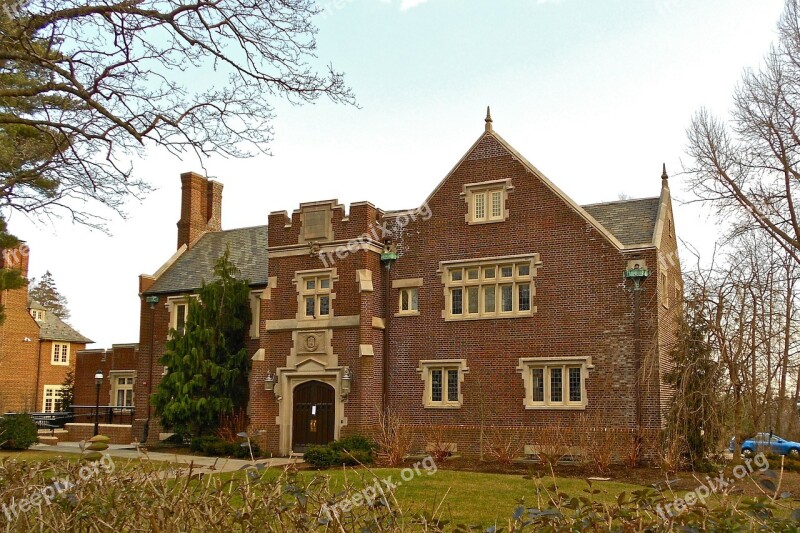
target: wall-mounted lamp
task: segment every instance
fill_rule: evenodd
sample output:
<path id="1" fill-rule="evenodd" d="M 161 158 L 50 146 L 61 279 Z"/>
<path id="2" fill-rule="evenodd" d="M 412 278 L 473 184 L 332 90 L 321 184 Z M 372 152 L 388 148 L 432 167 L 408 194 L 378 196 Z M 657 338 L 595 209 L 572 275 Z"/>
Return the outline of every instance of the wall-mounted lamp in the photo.
<path id="1" fill-rule="evenodd" d="M 345 396 L 349 394 L 351 389 L 351 385 L 354 377 L 352 373 L 349 368 L 350 367 L 345 367 L 342 376 L 342 395 Z"/>
<path id="2" fill-rule="evenodd" d="M 273 372 L 269 371 L 268 372 L 265 378 L 264 385 L 264 389 L 267 391 L 274 391 L 277 380 L 276 376 Z"/>

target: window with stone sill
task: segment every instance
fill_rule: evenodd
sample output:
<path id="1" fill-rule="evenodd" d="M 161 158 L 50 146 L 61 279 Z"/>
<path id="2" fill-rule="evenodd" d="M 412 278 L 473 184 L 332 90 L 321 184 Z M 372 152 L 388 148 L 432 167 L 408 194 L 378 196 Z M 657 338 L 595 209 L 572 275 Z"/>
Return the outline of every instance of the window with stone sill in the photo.
<path id="1" fill-rule="evenodd" d="M 56 365 L 69 365 L 70 345 L 67 343 L 53 343 L 52 348 L 52 353 L 51 364 Z"/>
<path id="2" fill-rule="evenodd" d="M 189 311 L 189 297 L 181 297 L 179 298 L 170 298 L 167 305 L 170 313 L 170 332 L 174 331 L 179 335 L 185 335 Z"/>
<path id="3" fill-rule="evenodd" d="M 424 383 L 423 406 L 430 408 L 460 408 L 463 402 L 461 386 L 464 376 L 468 371 L 465 360 L 434 360 L 430 361 L 421 361 L 418 370 Z"/>
<path id="4" fill-rule="evenodd" d="M 399 314 L 404 315 L 415 315 L 419 313 L 418 296 L 418 287 L 413 287 L 411 288 L 406 288 L 400 289 L 399 296 Z"/>
<path id="5" fill-rule="evenodd" d="M 308 319 L 329 317 L 331 313 L 331 278 L 329 273 L 324 274 L 305 276 L 301 279 L 302 284 L 301 291 L 303 306 L 303 316 Z"/>
<path id="6" fill-rule="evenodd" d="M 515 317 L 531 316 L 535 310 L 533 304 L 535 270 L 539 256 L 529 256 L 446 266 L 444 270 L 444 276 L 446 303 L 445 318 L 452 320 Z"/>
<path id="7" fill-rule="evenodd" d="M 512 189 L 509 180 L 496 180 L 492 181 L 465 185 L 463 195 L 467 204 L 467 214 L 466 219 L 469 224 L 479 224 L 497 222 L 502 222 L 508 218 L 508 212 L 506 208 L 506 200 L 508 192 Z"/>
<path id="8" fill-rule="evenodd" d="M 588 374 L 588 369 L 592 368 L 590 359 L 582 357 L 574 358 L 552 359 L 530 358 L 521 359 L 518 369 L 523 375 L 525 383 L 526 396 L 524 401 L 526 408 L 533 409 L 539 408 L 544 409 L 585 409 L 587 402 L 585 381 Z"/>

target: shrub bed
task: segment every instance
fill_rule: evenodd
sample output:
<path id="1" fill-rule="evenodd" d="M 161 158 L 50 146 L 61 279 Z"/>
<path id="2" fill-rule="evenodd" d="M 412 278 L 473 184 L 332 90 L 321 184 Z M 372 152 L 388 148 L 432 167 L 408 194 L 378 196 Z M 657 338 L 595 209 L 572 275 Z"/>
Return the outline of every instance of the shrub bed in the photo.
<path id="1" fill-rule="evenodd" d="M 215 435 L 198 436 L 192 439 L 189 447 L 191 452 L 209 456 L 228 457 L 247 459 L 251 457 L 249 448 L 246 446 L 247 440 L 242 440 L 235 442 L 229 442 Z M 254 457 L 259 457 L 261 454 L 260 448 L 257 443 L 251 441 L 252 451 Z"/>
<path id="2" fill-rule="evenodd" d="M 14 415 L 8 415 L 0 419 L 0 447 L 4 449 L 17 450 L 25 450 L 34 444 L 38 442 L 38 430 L 36 425 L 32 418 L 26 414 L 16 414 Z"/>
<path id="3" fill-rule="evenodd" d="M 304 459 L 307 463 L 316 468 L 328 468 L 338 466 L 356 466 L 360 464 L 370 465 L 374 464 L 375 458 L 376 444 L 361 436 L 351 436 L 331 443 L 325 446 L 312 446 L 304 453 Z"/>

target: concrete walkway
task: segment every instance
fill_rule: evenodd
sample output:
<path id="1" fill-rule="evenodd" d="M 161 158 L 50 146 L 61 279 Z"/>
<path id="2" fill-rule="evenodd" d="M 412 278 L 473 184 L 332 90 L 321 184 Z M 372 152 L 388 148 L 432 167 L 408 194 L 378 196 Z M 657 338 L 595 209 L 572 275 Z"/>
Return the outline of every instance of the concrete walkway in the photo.
<path id="1" fill-rule="evenodd" d="M 128 459 L 141 459 L 171 463 L 186 469 L 191 465 L 194 472 L 214 473 L 238 471 L 248 466 L 262 464 L 268 467 L 277 467 L 282 468 L 288 465 L 303 463 L 302 459 L 296 458 L 281 458 L 257 459 L 254 464 L 249 460 L 221 458 L 189 455 L 180 455 L 161 452 L 149 452 L 146 448 L 129 445 L 117 445 L 111 444 L 106 452 L 112 457 Z M 78 442 L 61 442 L 56 445 L 45 445 L 39 444 L 35 445 L 30 449 L 45 452 L 71 454 L 81 454 Z"/>

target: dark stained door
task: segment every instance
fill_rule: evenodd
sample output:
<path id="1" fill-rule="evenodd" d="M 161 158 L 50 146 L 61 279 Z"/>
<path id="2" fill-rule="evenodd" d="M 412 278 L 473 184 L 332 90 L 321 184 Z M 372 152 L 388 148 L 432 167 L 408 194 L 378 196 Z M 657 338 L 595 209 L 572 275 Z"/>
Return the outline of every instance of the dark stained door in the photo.
<path id="1" fill-rule="evenodd" d="M 295 387 L 293 395 L 293 410 L 292 451 L 297 452 L 303 452 L 308 446 L 316 444 L 324 445 L 334 440 L 335 416 L 335 392 L 333 387 L 319 381 L 310 381 Z"/>

